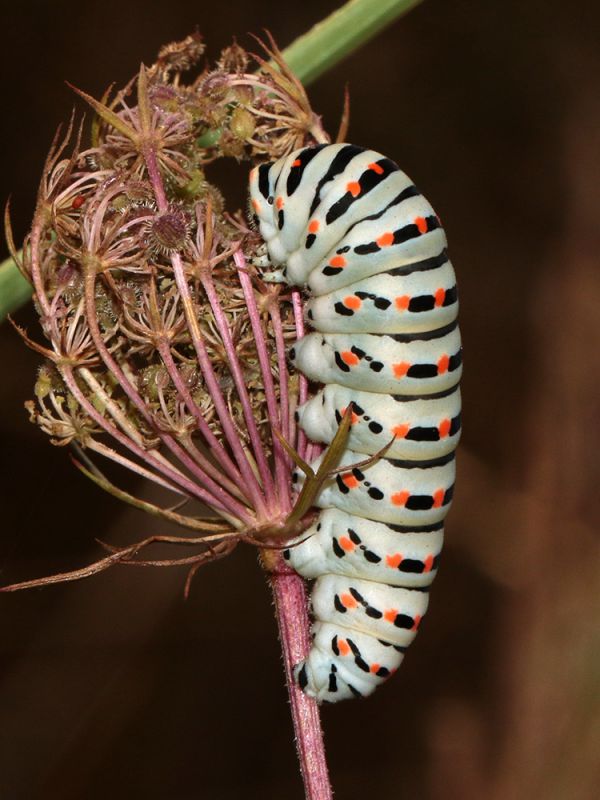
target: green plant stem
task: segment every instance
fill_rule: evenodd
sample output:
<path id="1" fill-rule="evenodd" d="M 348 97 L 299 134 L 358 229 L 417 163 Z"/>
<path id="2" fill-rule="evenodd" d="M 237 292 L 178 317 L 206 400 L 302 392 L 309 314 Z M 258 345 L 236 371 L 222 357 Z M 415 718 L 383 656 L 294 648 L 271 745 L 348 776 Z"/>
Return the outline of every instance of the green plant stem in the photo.
<path id="1" fill-rule="evenodd" d="M 416 6 L 422 0 L 350 0 L 346 4 L 294 41 L 283 53 L 285 61 L 300 80 L 307 85 L 367 42 L 397 18 Z"/>
<path id="2" fill-rule="evenodd" d="M 4 320 L 6 316 L 16 310 L 30 298 L 32 290 L 30 283 L 23 277 L 12 258 L 7 258 L 0 266 L 0 322 Z"/>
<path id="3" fill-rule="evenodd" d="M 303 83 L 307 85 L 369 40 L 394 20 L 418 4 L 422 0 L 350 0 L 346 4 L 299 38 L 283 51 L 283 56 L 291 68 Z M 21 274 L 10 257 L 0 265 L 0 323 L 10 313 L 25 303 L 31 297 L 31 287 Z"/>

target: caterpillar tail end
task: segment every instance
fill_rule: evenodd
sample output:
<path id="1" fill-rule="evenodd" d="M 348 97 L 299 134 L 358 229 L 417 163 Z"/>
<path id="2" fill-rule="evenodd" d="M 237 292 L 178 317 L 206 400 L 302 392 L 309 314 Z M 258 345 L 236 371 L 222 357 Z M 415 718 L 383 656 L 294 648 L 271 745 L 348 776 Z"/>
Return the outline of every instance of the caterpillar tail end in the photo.
<path id="1" fill-rule="evenodd" d="M 297 683 L 306 695 L 315 699 L 318 704 L 336 703 L 342 700 L 366 696 L 372 693 L 375 689 L 375 685 L 362 684 L 358 686 L 356 682 L 349 682 L 331 659 L 325 659 L 321 653 L 313 650 L 304 661 L 298 663 L 294 668 L 294 676 Z"/>
<path id="2" fill-rule="evenodd" d="M 294 677 L 299 686 L 306 695 L 316 700 L 318 704 L 334 703 L 363 695 L 337 676 L 335 670 L 335 665 L 328 664 L 315 671 L 309 662 L 310 657 L 296 665 L 294 669 Z"/>
<path id="3" fill-rule="evenodd" d="M 341 700 L 369 696 L 396 671 L 403 659 L 404 647 L 395 646 L 364 633 L 343 628 L 330 623 L 316 622 L 313 628 L 314 639 L 312 647 L 305 660 L 297 664 L 294 669 L 294 676 L 302 691 L 320 703 L 335 703 Z"/>

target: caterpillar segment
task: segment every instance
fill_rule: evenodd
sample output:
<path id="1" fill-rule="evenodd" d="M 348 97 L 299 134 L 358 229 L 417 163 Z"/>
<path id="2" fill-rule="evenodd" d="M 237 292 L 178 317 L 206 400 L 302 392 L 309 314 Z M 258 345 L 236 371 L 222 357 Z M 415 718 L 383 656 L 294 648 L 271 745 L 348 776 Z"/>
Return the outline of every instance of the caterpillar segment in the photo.
<path id="1" fill-rule="evenodd" d="M 312 591 L 313 643 L 307 658 L 296 667 L 295 674 L 301 688 L 322 703 L 369 695 L 397 669 L 427 610 L 429 586 L 437 572 L 443 540 L 443 522 L 452 501 L 454 482 L 454 454 L 461 428 L 459 381 L 462 367 L 456 282 L 441 221 L 413 183 L 388 157 L 350 143 L 303 148 L 276 162 L 255 168 L 250 175 L 250 202 L 268 253 L 272 277 L 307 290 L 306 319 L 311 331 L 292 346 L 288 356 L 300 372 L 323 387 L 297 411 L 297 421 L 312 441 L 330 444 L 347 409 L 352 406 L 350 433 L 340 466 L 348 466 L 325 484 L 315 503 L 321 511 L 315 523 L 284 552 L 286 560 L 298 573 L 315 582 Z M 363 468 L 352 466 L 381 451 L 391 441 L 384 457 Z M 295 488 L 300 488 L 304 476 L 294 474 Z"/>
<path id="2" fill-rule="evenodd" d="M 289 358 L 310 380 L 327 383 L 340 383 L 351 388 L 384 394 L 436 394 L 455 386 L 461 374 L 462 364 L 460 336 L 456 323 L 432 332 L 422 332 L 418 334 L 310 333 L 303 337 L 289 350 Z"/>
<path id="3" fill-rule="evenodd" d="M 436 460 L 414 461 L 383 458 L 364 468 L 355 467 L 348 471 L 339 473 L 324 486 L 316 501 L 317 508 L 336 508 L 370 519 L 393 524 L 412 525 L 432 524 L 441 520 L 446 514 L 453 495 L 455 472 L 454 454 L 451 453 Z M 363 454 L 346 450 L 340 462 L 340 466 L 355 464 L 365 459 Z M 292 477 L 295 489 L 301 489 L 302 476 L 295 472 Z M 313 462 L 313 469 L 318 469 L 321 460 L 321 456 Z"/>
<path id="4" fill-rule="evenodd" d="M 454 387 L 447 392 L 436 395 L 414 396 L 387 394 L 379 394 L 351 389 L 336 383 L 327 385 L 315 396 L 297 410 L 296 419 L 311 440 L 324 443 L 331 442 L 348 407 L 352 403 L 351 423 L 347 443 L 349 449 L 365 455 L 373 455 L 377 453 L 393 440 L 385 455 L 390 458 L 421 461 L 438 458 L 454 451 L 460 437 L 461 421 L 461 401 L 459 387 Z"/>
<path id="5" fill-rule="evenodd" d="M 312 298 L 306 305 L 308 322 L 320 331 L 326 333 L 415 333 L 431 331 L 433 322 L 434 327 L 446 326 L 455 321 L 458 311 L 458 300 L 453 268 L 446 256 L 437 269 L 396 275 L 380 273 L 360 281 L 360 288 L 344 287 Z"/>

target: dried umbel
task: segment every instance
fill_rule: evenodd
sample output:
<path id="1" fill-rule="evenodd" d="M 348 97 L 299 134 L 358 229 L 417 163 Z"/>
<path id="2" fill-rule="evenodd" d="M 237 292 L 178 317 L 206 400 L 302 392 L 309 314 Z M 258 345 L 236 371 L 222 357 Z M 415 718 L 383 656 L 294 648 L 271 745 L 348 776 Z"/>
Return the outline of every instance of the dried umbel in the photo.
<path id="1" fill-rule="evenodd" d="M 47 359 L 36 382 L 36 401 L 27 404 L 32 419 L 59 445 L 77 443 L 87 458 L 77 465 L 102 487 L 133 504 L 198 533 L 195 537 L 158 537 L 173 543 L 202 545 L 199 552 L 182 560 L 194 570 L 205 560 L 228 553 L 241 539 L 275 549 L 269 564 L 277 563 L 277 548 L 305 526 L 320 479 L 316 476 L 292 511 L 290 476 L 293 459 L 306 456 L 306 444 L 294 421 L 295 408 L 308 397 L 305 379 L 288 371 L 285 347 L 303 333 L 300 293 L 263 281 L 253 262 L 262 241 L 240 212 L 227 215 L 220 190 L 205 177 L 205 166 L 226 157 L 247 160 L 275 159 L 300 146 L 329 141 L 296 78 L 288 71 L 273 42 L 266 50 L 269 62 L 234 45 L 223 52 L 216 66 L 187 84 L 181 75 L 203 54 L 198 35 L 161 49 L 157 62 L 114 96 L 98 101 L 77 90 L 95 110 L 91 148 L 82 147 L 83 134 L 71 125 L 62 142 L 57 137 L 46 163 L 31 231 L 24 245 L 21 269 L 32 282 L 47 347 L 22 336 Z M 140 501 L 115 487 L 101 472 L 95 455 L 102 456 L 174 492 L 175 511 Z M 133 559 L 146 541 L 116 551 L 85 570 L 40 581 L 73 578 Z M 180 506 L 188 500 L 200 501 L 213 513 L 208 519 L 185 513 Z M 183 563 L 178 558 L 157 563 Z"/>

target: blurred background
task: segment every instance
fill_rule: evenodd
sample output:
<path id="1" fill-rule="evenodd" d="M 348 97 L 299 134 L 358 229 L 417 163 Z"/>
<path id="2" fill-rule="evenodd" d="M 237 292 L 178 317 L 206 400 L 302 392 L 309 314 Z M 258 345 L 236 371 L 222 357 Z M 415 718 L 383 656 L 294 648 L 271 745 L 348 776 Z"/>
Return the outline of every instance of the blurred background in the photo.
<path id="1" fill-rule="evenodd" d="M 600 608 L 599 515 L 600 236 L 597 221 L 600 193 L 599 5 L 548 0 L 428 0 L 310 88 L 312 104 L 335 135 L 346 81 L 352 94 L 350 140 L 386 153 L 412 176 L 443 218 L 459 280 L 465 353 L 464 432 L 454 506 L 447 525 L 447 543 L 426 621 L 398 676 L 368 700 L 323 709 L 333 786 L 340 800 L 369 797 L 420 800 L 522 799 L 581 800 L 598 796 L 600 744 L 598 618 Z M 86 581 L 1 597 L 0 634 L 0 796 L 5 800 L 132 798 L 286 798 L 302 798 L 270 596 L 252 549 L 241 547 L 229 558 L 199 572 L 187 602 L 182 598 L 183 572 L 118 568 Z M 122 85 L 167 42 L 200 28 L 212 59 L 235 37 L 253 50 L 248 33 L 269 28 L 282 48 L 341 3 L 328 0 L 306 0 L 298 5 L 265 0 L 225 0 L 217 4 L 172 0 L 165 6 L 140 0 L 23 2 L 3 11 L 0 61 L 3 108 L 1 202 L 11 194 L 15 235 L 21 241 L 29 224 L 42 165 L 56 127 L 78 106 L 65 80 L 98 97 L 110 82 Z M 66 450 L 50 447 L 46 436 L 28 422 L 22 403 L 31 397 L 39 360 L 6 324 L 0 329 L 2 502 L 1 583 L 82 567 L 102 553 L 94 538 L 122 544 L 162 530 L 161 525 L 105 495 L 71 466 Z M 245 165 L 222 177 L 232 209 L 245 203 Z M 33 309 L 24 307 L 14 318 L 37 336 Z"/>

